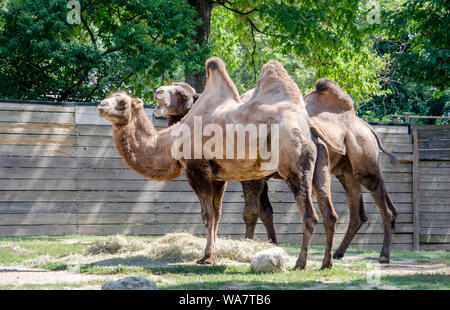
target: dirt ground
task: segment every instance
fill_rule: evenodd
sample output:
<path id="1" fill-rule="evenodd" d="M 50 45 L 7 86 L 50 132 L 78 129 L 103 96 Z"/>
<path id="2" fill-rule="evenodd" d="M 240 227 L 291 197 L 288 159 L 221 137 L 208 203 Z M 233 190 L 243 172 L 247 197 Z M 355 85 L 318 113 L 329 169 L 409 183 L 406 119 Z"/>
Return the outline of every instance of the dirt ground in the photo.
<path id="1" fill-rule="evenodd" d="M 0 265 L 0 286 L 9 285 L 20 286 L 30 284 L 41 285 L 52 284 L 59 285 L 65 289 L 97 290 L 101 288 L 101 282 L 120 279 L 120 275 L 95 275 L 78 273 L 76 269 L 69 271 L 51 271 L 20 266 L 13 267 Z M 397 260 L 385 265 L 375 265 L 379 267 L 380 275 L 398 275 L 421 274 L 445 274 L 450 276 L 450 268 L 444 264 L 423 264 L 415 262 L 415 260 Z M 315 285 L 307 289 L 328 289 L 325 283 L 320 285 Z M 236 289 L 245 289 L 245 285 L 241 283 L 236 285 Z M 346 259 L 359 259 L 358 255 L 351 255 Z M 398 289 L 395 287 L 387 286 L 385 287 L 378 287 L 384 289 Z M 150 280 L 155 280 L 159 276 L 149 276 Z M 373 288 L 369 284 L 368 289 Z"/>

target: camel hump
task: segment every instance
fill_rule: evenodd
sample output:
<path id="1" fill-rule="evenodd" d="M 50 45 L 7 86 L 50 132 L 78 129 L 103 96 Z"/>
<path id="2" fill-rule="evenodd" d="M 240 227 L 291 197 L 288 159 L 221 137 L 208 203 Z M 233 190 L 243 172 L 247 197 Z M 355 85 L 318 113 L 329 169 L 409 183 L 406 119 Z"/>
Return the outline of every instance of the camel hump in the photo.
<path id="1" fill-rule="evenodd" d="M 320 94 L 324 94 L 327 90 L 333 98 L 326 103 L 348 110 L 353 110 L 353 102 L 350 96 L 342 90 L 340 86 L 333 80 L 328 78 L 320 78 L 316 83 L 316 91 Z"/>
<path id="2" fill-rule="evenodd" d="M 228 92 L 235 101 L 240 102 L 240 98 L 239 94 L 235 85 L 231 79 L 228 75 L 225 64 L 221 58 L 217 57 L 211 57 L 205 62 L 207 80 L 205 90 L 205 92 L 207 88 L 209 83 L 214 88 L 218 88 L 224 92 Z"/>
<path id="3" fill-rule="evenodd" d="M 262 69 L 260 78 L 254 94 L 252 98 L 259 97 L 265 98 L 263 97 L 279 96 L 281 92 L 281 94 L 288 99 L 293 101 L 296 103 L 303 103 L 302 95 L 300 90 L 296 84 L 290 77 L 288 73 L 280 62 L 275 60 L 272 60 L 265 64 Z"/>

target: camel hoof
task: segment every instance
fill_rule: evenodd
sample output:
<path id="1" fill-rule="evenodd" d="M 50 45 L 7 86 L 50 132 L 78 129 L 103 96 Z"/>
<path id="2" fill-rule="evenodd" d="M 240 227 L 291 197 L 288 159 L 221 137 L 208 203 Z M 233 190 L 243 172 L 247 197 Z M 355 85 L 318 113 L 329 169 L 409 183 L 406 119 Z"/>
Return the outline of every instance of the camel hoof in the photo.
<path id="1" fill-rule="evenodd" d="M 333 256 L 333 259 L 342 259 L 344 257 L 344 253 L 339 252 L 335 252 Z"/>
<path id="2" fill-rule="evenodd" d="M 198 264 L 201 265 L 215 265 L 217 260 L 215 258 L 211 257 L 203 257 L 203 258 L 195 262 Z"/>
<path id="3" fill-rule="evenodd" d="M 380 264 L 389 264 L 390 260 L 389 257 L 384 256 L 380 256 L 377 260 Z"/>
<path id="4" fill-rule="evenodd" d="M 319 269 L 322 270 L 331 269 L 333 265 L 332 263 L 328 263 L 326 264 L 322 264 L 321 268 Z"/>

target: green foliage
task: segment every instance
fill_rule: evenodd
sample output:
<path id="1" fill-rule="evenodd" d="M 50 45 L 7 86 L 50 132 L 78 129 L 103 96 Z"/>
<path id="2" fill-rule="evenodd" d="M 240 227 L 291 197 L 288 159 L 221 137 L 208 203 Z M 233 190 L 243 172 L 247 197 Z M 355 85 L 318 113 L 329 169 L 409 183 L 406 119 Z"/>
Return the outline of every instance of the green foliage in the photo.
<path id="1" fill-rule="evenodd" d="M 449 36 L 450 30 L 450 2 L 443 0 L 408 0 L 397 10 L 393 10 L 386 12 L 387 32 L 389 37 L 397 41 L 403 48 L 398 53 L 395 68 L 402 79 L 406 82 L 411 82 L 421 86 L 430 86 L 437 88 L 436 96 L 442 95 L 442 92 L 449 88 L 450 84 L 450 65 L 449 61 L 450 55 L 450 40 Z"/>
<path id="2" fill-rule="evenodd" d="M 133 1 L 117 0 L 81 1 L 81 24 L 69 25 L 65 19 L 68 12 L 66 0 L 9 0 L 0 11 L 0 97 L 31 99 L 44 99 L 49 96 L 61 100 L 89 100 L 101 98 L 110 90 L 121 88 L 130 90 L 137 96 L 147 99 L 152 97 L 152 85 L 165 74 L 170 75 L 181 65 L 197 52 L 192 45 L 191 35 L 196 25 L 194 21 L 195 12 L 182 0 L 167 1 L 163 0 L 146 1 L 142 0 Z"/>
<path id="3" fill-rule="evenodd" d="M 323 77 L 328 77 L 336 80 L 344 90 L 351 94 L 355 99 L 360 100 L 376 95 L 384 94 L 378 81 L 379 73 L 385 66 L 384 58 L 379 56 L 372 48 L 372 27 L 367 24 L 365 8 L 362 1 L 347 0 L 349 1 L 319 1 L 291 0 L 293 1 L 251 1 L 238 1 L 233 8 L 243 13 L 250 12 L 248 8 L 253 6 L 256 10 L 249 14 L 239 14 L 219 7 L 214 10 L 212 26 L 216 35 L 212 40 L 214 52 L 224 58 L 232 69 L 242 67 L 244 81 L 240 81 L 236 83 L 246 85 L 250 75 L 255 75 L 266 61 L 274 58 L 280 60 L 285 66 L 294 71 L 294 77 L 302 90 L 309 90 L 314 84 L 310 76 L 314 75 L 314 80 Z"/>
<path id="4" fill-rule="evenodd" d="M 441 1 L 408 0 L 403 3 L 392 3 L 384 8 L 385 12 L 382 16 L 383 23 L 380 27 L 379 34 L 374 46 L 378 53 L 387 59 L 388 64 L 381 77 L 382 87 L 389 95 L 375 97 L 362 105 L 358 111 L 359 115 L 367 119 L 386 120 L 392 114 L 402 114 L 406 112 L 419 115 L 450 115 L 449 66 L 448 60 L 450 52 L 448 44 L 449 10 L 449 2 Z M 433 123 L 433 120 L 425 120 L 421 123 Z"/>

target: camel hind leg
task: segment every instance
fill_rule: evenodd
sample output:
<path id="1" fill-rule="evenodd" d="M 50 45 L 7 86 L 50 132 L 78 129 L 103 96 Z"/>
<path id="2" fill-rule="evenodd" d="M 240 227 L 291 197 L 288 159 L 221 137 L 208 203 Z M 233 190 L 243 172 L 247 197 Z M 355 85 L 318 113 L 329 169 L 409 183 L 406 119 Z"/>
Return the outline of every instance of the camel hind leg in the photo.
<path id="1" fill-rule="evenodd" d="M 303 234 L 301 250 L 294 269 L 304 269 L 306 266 L 308 253 L 315 227 L 318 222 L 318 217 L 314 209 L 312 198 L 312 184 L 313 174 L 316 157 L 315 151 L 311 146 L 308 150 L 304 150 L 300 156 L 295 156 L 294 152 L 290 155 L 295 157 L 289 158 L 289 161 L 283 161 L 290 166 L 283 166 L 279 171 L 280 175 L 283 177 L 293 193 L 296 205 L 303 219 L 303 226 L 302 230 Z"/>
<path id="2" fill-rule="evenodd" d="M 354 178 L 361 184 L 370 191 L 372 196 L 380 211 L 383 223 L 384 232 L 383 245 L 378 261 L 381 263 L 389 263 L 391 240 L 397 212 L 386 191 L 378 161 L 378 157 L 379 153 L 377 143 L 371 132 L 367 133 L 362 131 L 357 133 L 346 135 L 347 152 L 351 165 Z"/>
<path id="3" fill-rule="evenodd" d="M 335 252 L 332 258 L 340 259 L 344 256 L 347 249 L 356 234 L 364 223 L 367 222 L 367 217 L 365 213 L 364 204 L 362 196 L 361 187 L 360 183 L 356 180 L 352 174 L 346 171 L 341 175 L 337 176 L 337 178 L 343 186 L 345 190 L 347 198 L 350 218 L 346 232 L 344 238 L 339 246 Z"/>
<path id="4" fill-rule="evenodd" d="M 260 196 L 259 207 L 259 217 L 263 223 L 265 227 L 267 234 L 268 240 L 272 243 L 278 245 L 273 219 L 273 210 L 269 199 L 268 192 L 268 187 L 267 183 L 264 178 L 264 185 L 263 190 Z"/>

